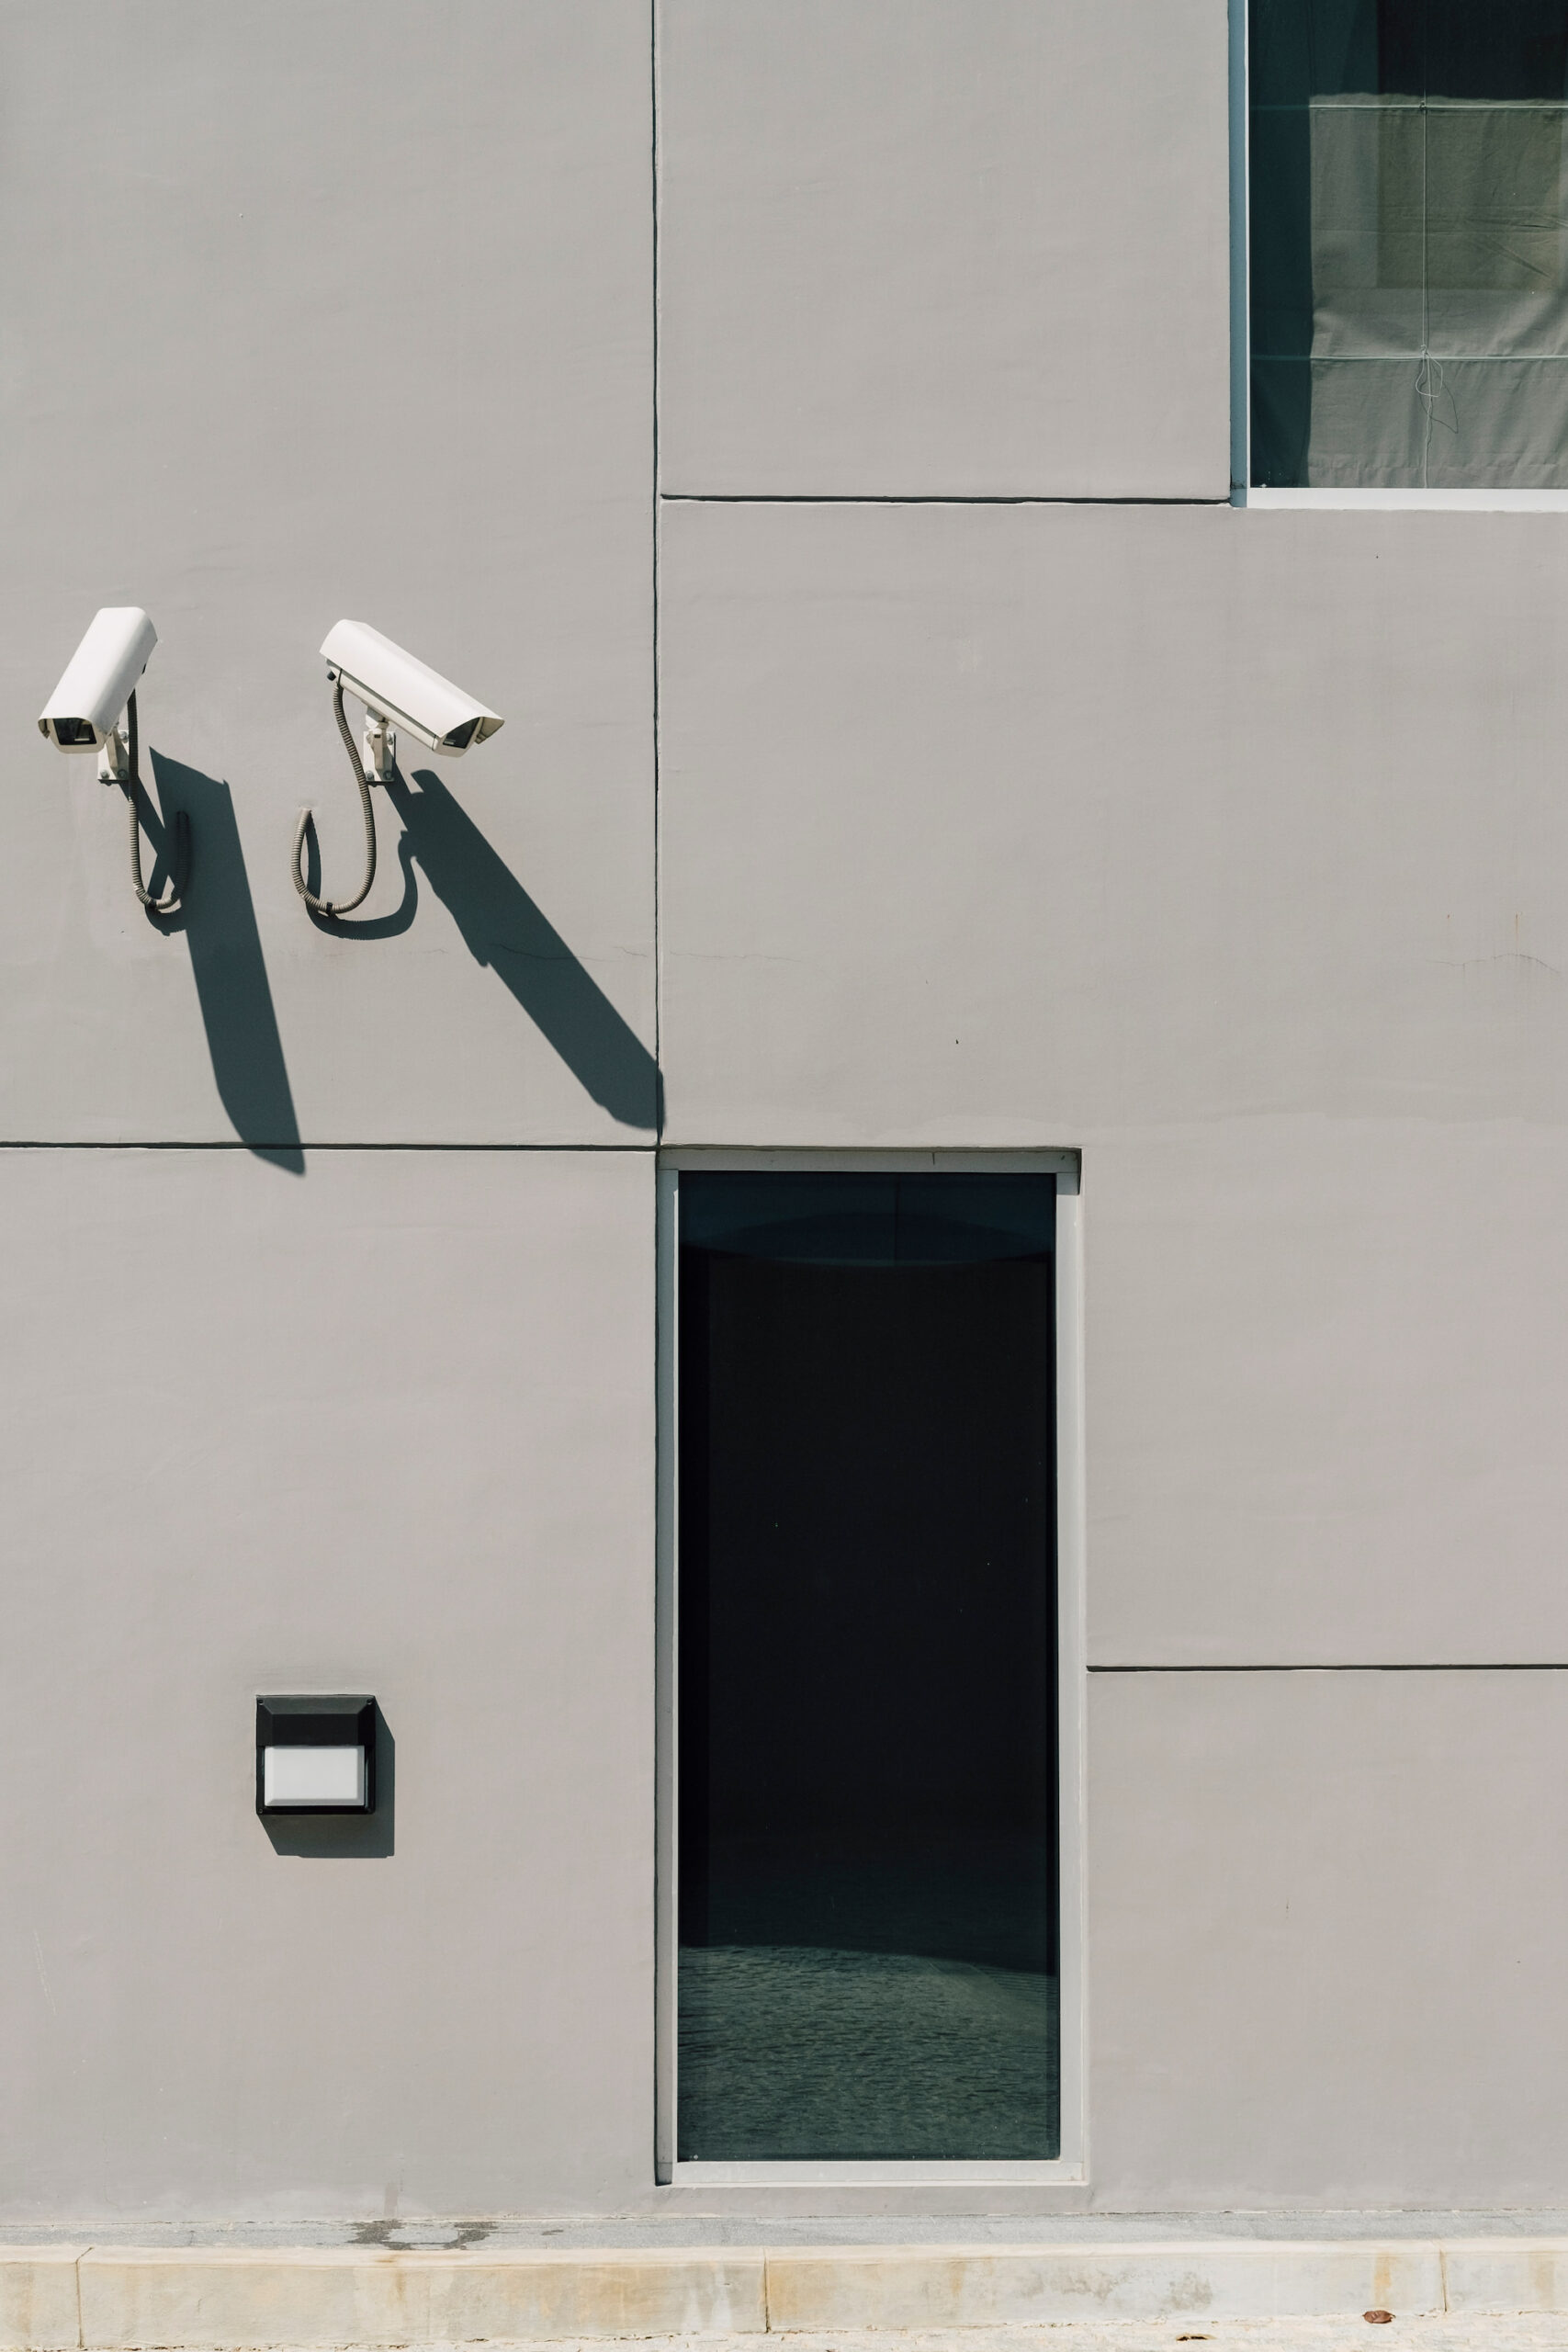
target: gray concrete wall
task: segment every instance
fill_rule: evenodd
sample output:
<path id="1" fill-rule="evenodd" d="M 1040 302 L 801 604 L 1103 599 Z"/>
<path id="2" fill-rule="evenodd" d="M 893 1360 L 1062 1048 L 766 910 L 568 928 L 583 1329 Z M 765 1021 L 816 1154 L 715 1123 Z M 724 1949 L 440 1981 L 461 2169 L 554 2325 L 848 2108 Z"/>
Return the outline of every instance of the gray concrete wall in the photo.
<path id="1" fill-rule="evenodd" d="M 1229 254 L 1225 0 L 665 0 L 660 11 L 661 473 L 667 492 L 756 495 L 1227 497 Z"/>
<path id="2" fill-rule="evenodd" d="M 0 1154 L 7 1233 L 0 1292 L 0 1481 L 6 1518 L 1 2210 L 14 2218 L 581 2210 L 634 2194 L 647 2174 L 652 2031 L 652 1171 L 647 1153 L 314 1151 L 302 1182 L 243 1151 L 45 1150 Z M 257 1690 L 373 1690 L 394 1743 L 370 1822 L 263 1824 L 254 1812 L 254 1713 Z"/>
<path id="3" fill-rule="evenodd" d="M 1562 2192 L 1562 2078 L 1550 2031 L 1568 1924 L 1556 1860 L 1566 1828 L 1560 1763 L 1568 1732 L 1568 1691 L 1562 1673 L 1438 1672 L 1173 1674 L 1091 1677 L 1091 1967 L 1098 2195 L 1111 2206 L 1483 2207 L 1550 2207 Z"/>
<path id="4" fill-rule="evenodd" d="M 587 2209 L 636 2196 L 651 2168 L 654 938 L 651 48 L 640 0 L 468 0 L 456 12 L 362 0 L 216 10 L 179 0 L 52 0 L 9 9 L 0 28 L 0 309 L 6 321 L 0 690 L 12 882 L 0 970 L 0 1140 L 1 1189 L 0 1499 L 6 1570 L 0 1818 L 0 2212 L 15 2217 Z M 334 935 L 305 918 L 288 872 L 296 811 L 315 805 L 329 886 L 356 870 L 360 822 L 317 647 L 342 614 L 379 625 L 502 712 L 504 730 L 460 763 L 402 747 L 408 789 L 380 810 L 382 873 L 361 922 Z M 96 605 L 144 603 L 162 636 L 140 698 L 148 783 L 195 828 L 189 913 L 160 933 L 130 898 L 121 803 L 36 734 L 35 715 Z M 396 1742 L 389 1854 L 278 1855 L 254 1813 L 249 1728 L 258 1689 L 374 1689 Z"/>
<path id="5" fill-rule="evenodd" d="M 187 0 L 28 0 L 0 25 L 1 733 L 13 874 L 0 961 L 0 1513 L 6 1561 L 0 1803 L 0 2216 L 15 2220 L 652 2208 L 654 1144 L 678 1145 L 1082 1148 L 1087 1256 L 1090 1662 L 1089 1730 L 1089 2202 L 1110 2209 L 1561 2200 L 1555 1781 L 1562 1777 L 1565 1036 L 1560 524 L 1552 516 L 1230 512 L 1224 7 L 734 0 L 469 0 L 456 13 L 379 0 L 210 10 Z M 305 918 L 287 874 L 296 810 L 316 805 L 329 876 L 353 866 L 357 816 L 315 648 L 341 613 L 383 627 L 506 714 L 499 739 L 456 764 L 408 754 L 366 922 L 333 934 Z M 144 602 L 162 633 L 141 700 L 150 780 L 196 829 L 189 914 L 161 934 L 130 899 L 120 805 L 32 724 L 93 608 Z M 389 1852 L 278 1854 L 251 1809 L 250 1706 L 258 1687 L 374 1687 L 397 1744 Z"/>
<path id="6" fill-rule="evenodd" d="M 1558 786 L 1557 714 L 1567 676 L 1551 626 L 1568 575 L 1559 521 L 1550 515 L 1271 514 L 1206 508 L 782 506 L 682 503 L 666 512 L 662 569 L 663 1035 L 670 1137 L 680 1143 L 1084 1147 L 1089 1300 L 1089 1643 L 1096 1664 L 1568 1660 L 1559 1558 L 1568 1363 L 1560 1216 L 1568 1062 L 1568 819 Z"/>
<path id="7" fill-rule="evenodd" d="M 652 865 L 652 341 L 649 23 L 641 0 L 468 0 L 456 12 L 362 0 L 211 9 L 190 0 L 28 0 L 0 30 L 6 128 L 0 161 L 0 300 L 7 323 L 0 737 L 10 748 L 13 892 L 0 1017 L 0 1134 L 32 1140 L 650 1143 L 655 1121 Z M 326 887 L 346 897 L 360 874 L 362 822 L 317 649 L 340 616 L 368 620 L 503 714 L 504 730 L 478 752 L 439 763 L 406 739 L 405 857 L 388 808 L 380 878 L 354 931 L 332 936 L 303 919 L 288 871 L 297 810 L 316 808 Z M 113 602 L 144 605 L 162 635 L 138 702 L 157 793 L 192 812 L 200 871 L 178 938 L 155 937 L 127 891 L 124 822 L 85 759 L 51 752 L 32 722 L 93 610 Z"/>

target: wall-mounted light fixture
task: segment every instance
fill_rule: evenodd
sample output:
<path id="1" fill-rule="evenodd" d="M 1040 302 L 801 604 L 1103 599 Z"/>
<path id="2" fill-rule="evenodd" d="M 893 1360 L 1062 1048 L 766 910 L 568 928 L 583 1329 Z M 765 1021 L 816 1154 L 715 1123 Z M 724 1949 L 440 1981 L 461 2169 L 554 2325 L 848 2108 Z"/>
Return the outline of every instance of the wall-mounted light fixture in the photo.
<path id="1" fill-rule="evenodd" d="M 372 1696 L 333 1694 L 258 1696 L 256 1710 L 256 1807 L 259 1815 L 373 1813 L 376 1805 L 375 1767 L 377 1703 Z"/>
<path id="2" fill-rule="evenodd" d="M 143 884 L 141 841 L 141 786 L 136 687 L 157 640 L 152 622 L 141 607 L 112 607 L 98 610 L 38 721 L 39 731 L 63 752 L 98 752 L 98 779 L 125 790 L 129 807 L 132 880 L 139 901 L 155 915 L 173 912 L 184 898 L 189 878 L 189 824 L 185 811 L 175 811 L 171 820 L 170 886 L 164 898 L 153 898 Z"/>
<path id="3" fill-rule="evenodd" d="M 293 848 L 293 879 L 298 891 L 310 910 L 332 918 L 351 911 L 367 897 L 375 877 L 378 847 L 369 785 L 390 782 L 396 767 L 396 727 L 402 727 L 434 753 L 456 756 L 497 732 L 503 719 L 368 625 L 345 619 L 334 625 L 321 647 L 334 690 L 334 714 L 360 792 L 366 842 L 366 872 L 358 892 L 351 899 L 333 900 L 315 896 L 306 885 L 303 862 L 306 838 L 313 820 L 310 808 L 300 810 Z M 345 689 L 367 707 L 362 752 L 355 749 L 343 707 Z"/>

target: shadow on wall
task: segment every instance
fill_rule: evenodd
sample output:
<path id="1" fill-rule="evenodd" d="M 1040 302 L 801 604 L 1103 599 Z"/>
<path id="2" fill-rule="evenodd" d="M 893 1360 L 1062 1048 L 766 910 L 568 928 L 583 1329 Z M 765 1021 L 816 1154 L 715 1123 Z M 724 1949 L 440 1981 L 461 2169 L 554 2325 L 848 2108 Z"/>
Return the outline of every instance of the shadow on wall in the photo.
<path id="1" fill-rule="evenodd" d="M 405 880 L 401 903 L 389 916 L 364 922 L 316 920 L 339 937 L 375 941 L 406 930 L 413 921 L 418 892 L 411 861 L 417 860 L 430 885 L 450 911 L 475 961 L 492 969 L 590 1095 L 617 1122 L 652 1134 L 660 1124 L 660 1078 L 657 1062 L 477 827 L 433 771 L 418 771 L 411 782 L 399 771 L 384 788 L 404 824 L 398 852 Z M 306 879 L 314 892 L 320 888 L 312 842 Z"/>
<path id="2" fill-rule="evenodd" d="M 373 942 L 408 930 L 418 909 L 414 860 L 454 918 L 475 961 L 492 969 L 592 1099 L 619 1124 L 654 1134 L 660 1119 L 660 1075 L 653 1057 L 437 776 L 423 770 L 410 782 L 400 774 L 385 787 L 404 825 L 398 852 L 405 883 L 400 906 L 388 916 L 361 922 L 311 918 L 341 938 Z M 150 755 L 160 804 L 187 811 L 193 837 L 193 886 L 189 906 L 158 922 L 159 928 L 186 934 L 219 1095 L 242 1141 L 257 1156 L 299 1175 L 305 1172 L 305 1160 L 230 790 L 223 783 L 153 751 Z M 155 894 L 167 877 L 167 841 L 161 809 L 144 794 L 142 824 L 156 858 L 149 887 Z M 313 833 L 306 875 L 312 891 L 321 888 Z"/>
<path id="3" fill-rule="evenodd" d="M 306 1172 L 304 1157 L 230 790 L 227 785 L 155 752 L 150 754 L 161 804 L 187 811 L 192 832 L 192 889 L 189 906 L 159 922 L 159 928 L 186 934 L 218 1093 L 239 1137 L 256 1156 L 298 1175 Z M 156 892 L 167 870 L 163 819 L 145 795 L 142 822 L 158 858 L 149 888 Z"/>
<path id="4" fill-rule="evenodd" d="M 376 1809 L 371 1815 L 258 1815 L 257 1818 L 278 1855 L 308 1859 L 386 1859 L 394 1856 L 395 1845 L 396 1741 L 378 1703 L 376 1717 Z"/>

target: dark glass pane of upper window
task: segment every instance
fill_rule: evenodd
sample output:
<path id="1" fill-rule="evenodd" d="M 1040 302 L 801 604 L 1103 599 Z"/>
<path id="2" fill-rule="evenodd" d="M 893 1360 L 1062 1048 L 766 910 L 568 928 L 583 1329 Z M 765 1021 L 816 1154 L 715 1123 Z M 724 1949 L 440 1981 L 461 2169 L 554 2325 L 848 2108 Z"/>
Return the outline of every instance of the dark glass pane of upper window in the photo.
<path id="1" fill-rule="evenodd" d="M 1568 206 L 1563 162 L 1568 126 L 1568 5 L 1557 0 L 1251 0 L 1250 98 L 1251 480 L 1258 485 L 1568 488 Z"/>
<path id="2" fill-rule="evenodd" d="M 1381 88 L 1386 91 L 1416 89 L 1427 96 L 1475 101 L 1562 101 L 1568 93 L 1568 14 L 1561 0 L 1382 0 L 1385 26 Z"/>
<path id="3" fill-rule="evenodd" d="M 1249 76 L 1252 105 L 1304 105 L 1312 96 L 1378 91 L 1379 0 L 1318 0 L 1311 6 L 1303 0 L 1253 0 L 1249 19 Z"/>
<path id="4" fill-rule="evenodd" d="M 1053 1180 L 976 1174 L 933 1177 L 854 1174 L 687 1176 L 681 1188 L 682 1245 L 756 1257 L 819 1264 L 948 1264 L 1048 1254 L 1053 1246 L 1055 1193 Z"/>

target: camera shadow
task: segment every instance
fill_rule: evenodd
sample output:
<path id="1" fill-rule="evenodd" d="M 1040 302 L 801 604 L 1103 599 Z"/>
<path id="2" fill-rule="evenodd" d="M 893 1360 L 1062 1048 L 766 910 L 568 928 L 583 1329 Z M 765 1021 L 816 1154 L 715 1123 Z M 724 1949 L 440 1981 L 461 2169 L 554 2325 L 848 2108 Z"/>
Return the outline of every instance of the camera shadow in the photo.
<path id="1" fill-rule="evenodd" d="M 254 1155 L 293 1174 L 305 1173 L 305 1159 L 230 789 L 224 783 L 156 752 L 150 752 L 161 808 L 143 788 L 143 828 L 157 857 L 149 888 L 161 888 L 167 871 L 168 842 L 164 813 L 185 809 L 191 827 L 191 870 L 189 900 L 172 915 L 155 918 L 159 929 L 186 936 L 217 1090 L 238 1136 Z"/>
<path id="2" fill-rule="evenodd" d="M 417 771 L 412 780 L 397 770 L 383 789 L 403 822 L 397 853 L 404 882 L 399 905 L 385 916 L 362 921 L 310 913 L 317 926 L 345 941 L 374 941 L 397 935 L 411 927 L 418 905 L 416 862 L 434 893 L 449 910 L 474 960 L 493 971 L 588 1092 L 616 1122 L 653 1136 L 662 1125 L 662 1080 L 656 1060 L 466 812 L 432 771 Z M 315 894 L 321 888 L 319 851 L 313 827 L 308 830 L 303 865 L 308 887 Z"/>
<path id="3" fill-rule="evenodd" d="M 385 788 L 405 827 L 398 854 L 407 875 L 412 856 L 455 920 L 471 956 L 496 975 L 589 1093 L 617 1123 L 652 1134 L 661 1124 L 661 1079 L 656 1060 L 457 800 L 432 771 L 421 770 L 409 782 L 399 770 Z"/>

